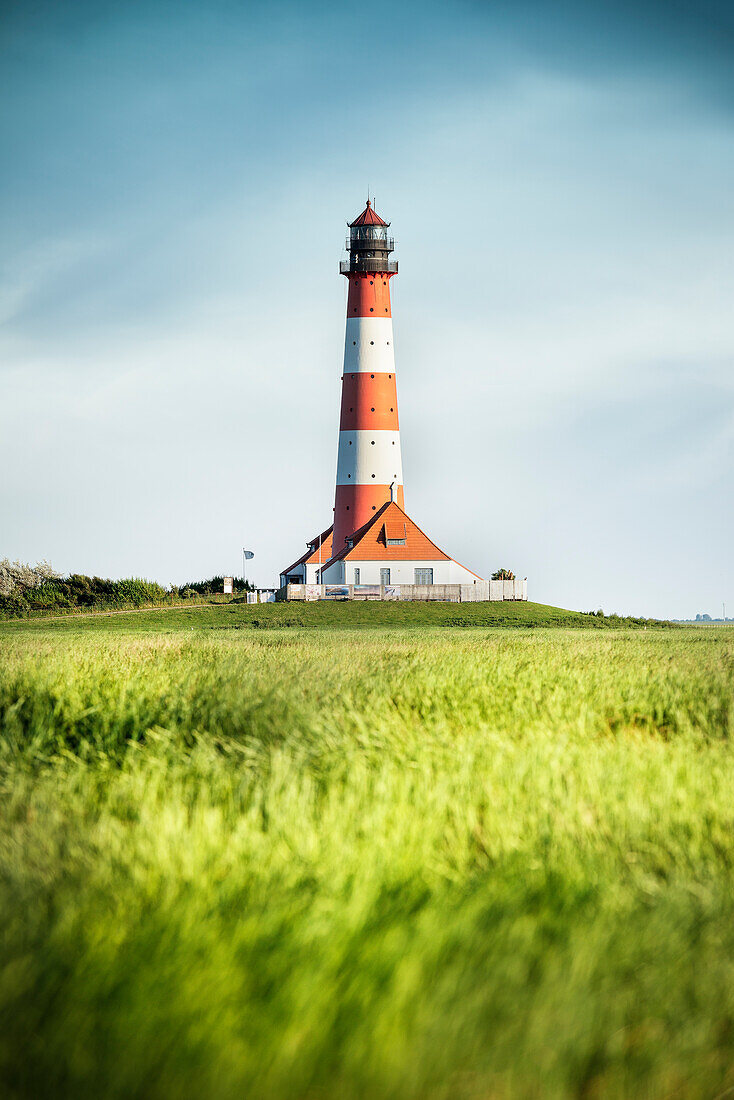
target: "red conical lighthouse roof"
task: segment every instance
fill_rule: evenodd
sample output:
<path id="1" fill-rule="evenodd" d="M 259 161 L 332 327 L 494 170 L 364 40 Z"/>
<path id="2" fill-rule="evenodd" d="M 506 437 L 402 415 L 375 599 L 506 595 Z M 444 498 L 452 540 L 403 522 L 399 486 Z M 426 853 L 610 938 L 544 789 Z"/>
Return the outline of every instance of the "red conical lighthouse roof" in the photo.
<path id="1" fill-rule="evenodd" d="M 372 207 L 371 202 L 368 198 L 364 211 L 350 224 L 350 228 L 368 225 L 389 226 L 390 223 L 385 222 L 375 211 Z"/>

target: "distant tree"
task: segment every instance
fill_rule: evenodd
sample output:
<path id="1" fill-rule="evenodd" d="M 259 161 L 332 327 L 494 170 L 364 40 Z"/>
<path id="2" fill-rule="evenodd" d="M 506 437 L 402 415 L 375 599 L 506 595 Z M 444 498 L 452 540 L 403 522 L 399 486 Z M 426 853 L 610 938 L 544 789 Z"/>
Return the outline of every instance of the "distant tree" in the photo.
<path id="1" fill-rule="evenodd" d="M 515 580 L 515 574 L 510 570 L 506 568 L 501 568 L 492 574 L 491 580 Z"/>

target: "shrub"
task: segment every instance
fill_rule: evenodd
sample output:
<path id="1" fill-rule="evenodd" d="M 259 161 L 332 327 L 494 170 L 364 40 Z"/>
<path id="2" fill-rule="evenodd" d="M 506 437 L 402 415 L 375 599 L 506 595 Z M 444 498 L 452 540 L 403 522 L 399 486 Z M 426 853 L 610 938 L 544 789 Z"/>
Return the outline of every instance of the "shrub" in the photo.
<path id="1" fill-rule="evenodd" d="M 115 583 L 117 599 L 121 602 L 139 605 L 146 603 L 162 601 L 166 595 L 166 590 L 159 584 L 139 578 L 126 578 Z"/>
<path id="2" fill-rule="evenodd" d="M 19 615 L 35 610 L 107 608 L 122 605 L 139 606 L 146 603 L 161 603 L 168 594 L 160 584 L 140 578 L 125 578 L 118 581 L 72 573 L 65 577 L 55 573 L 47 563 L 43 562 L 34 567 L 17 562 L 11 563 L 6 559 L 0 562 L 0 611 L 13 615 Z"/>

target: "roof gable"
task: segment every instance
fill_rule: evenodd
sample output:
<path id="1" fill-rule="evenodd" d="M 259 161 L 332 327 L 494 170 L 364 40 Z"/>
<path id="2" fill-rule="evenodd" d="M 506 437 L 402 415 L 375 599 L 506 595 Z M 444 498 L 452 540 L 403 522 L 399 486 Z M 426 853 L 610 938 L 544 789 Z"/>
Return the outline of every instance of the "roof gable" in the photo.
<path id="1" fill-rule="evenodd" d="M 281 572 L 283 576 L 302 564 L 325 564 L 331 556 L 332 551 L 333 525 L 309 541 L 306 552 L 296 561 Z"/>
<path id="2" fill-rule="evenodd" d="M 430 561 L 451 561 L 450 556 L 436 546 L 395 502 L 390 501 L 383 505 L 367 523 L 350 536 L 345 547 L 331 558 L 331 562 L 342 560 L 390 561 L 405 560 Z M 404 538 L 405 542 L 399 545 L 387 545 L 387 538 Z M 397 531 L 395 535 L 386 535 L 386 531 Z"/>

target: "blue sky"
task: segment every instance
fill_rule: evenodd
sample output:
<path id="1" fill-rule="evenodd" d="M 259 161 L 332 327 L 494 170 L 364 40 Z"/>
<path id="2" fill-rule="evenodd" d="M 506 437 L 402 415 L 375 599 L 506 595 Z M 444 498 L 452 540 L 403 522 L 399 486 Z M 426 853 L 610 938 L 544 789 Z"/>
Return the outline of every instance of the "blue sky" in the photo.
<path id="1" fill-rule="evenodd" d="M 237 569 L 243 542 L 255 548 L 254 578 L 266 585 L 331 518 L 346 288 L 337 273 L 346 221 L 360 210 L 368 187 L 394 230 L 400 269 L 393 300 L 407 511 L 442 547 L 480 573 L 504 564 L 529 577 L 531 598 L 561 605 L 681 617 L 734 605 L 734 319 L 734 16 L 725 4 L 356 4 L 6 3 L 0 38 L 0 134 L 6 155 L 0 176 L 0 388 L 0 556 L 50 559 L 59 570 L 183 581 Z"/>

